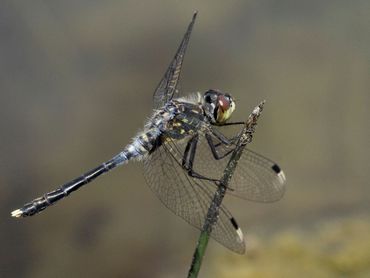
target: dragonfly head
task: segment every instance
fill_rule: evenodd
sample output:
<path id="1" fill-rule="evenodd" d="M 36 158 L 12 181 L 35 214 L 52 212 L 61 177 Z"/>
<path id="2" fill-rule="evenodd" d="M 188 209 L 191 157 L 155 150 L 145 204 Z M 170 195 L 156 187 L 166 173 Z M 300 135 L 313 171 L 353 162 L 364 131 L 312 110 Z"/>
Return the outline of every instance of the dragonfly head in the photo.
<path id="1" fill-rule="evenodd" d="M 235 109 L 235 102 L 229 94 L 214 90 L 211 89 L 204 93 L 204 108 L 206 115 L 210 120 L 214 124 L 222 124 L 226 122 L 230 117 L 232 113 Z"/>

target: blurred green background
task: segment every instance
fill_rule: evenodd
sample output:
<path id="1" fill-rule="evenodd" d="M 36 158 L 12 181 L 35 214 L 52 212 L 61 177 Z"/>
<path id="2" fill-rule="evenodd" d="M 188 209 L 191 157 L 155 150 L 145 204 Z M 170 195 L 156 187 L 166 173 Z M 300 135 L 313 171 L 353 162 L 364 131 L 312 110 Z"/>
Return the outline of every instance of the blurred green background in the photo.
<path id="1" fill-rule="evenodd" d="M 2 0 L 0 4 L 0 146 L 1 150 L 0 187 L 0 277 L 185 277 L 199 233 L 165 208 L 146 186 L 139 163 L 129 164 L 103 177 L 40 215 L 27 219 L 10 219 L 10 211 L 108 159 L 122 149 L 150 115 L 152 93 L 174 54 L 194 10 L 200 10 L 186 57 L 180 89 L 186 93 L 216 88 L 229 92 L 238 100 L 234 119 L 244 119 L 259 101 L 267 99 L 266 105 L 251 148 L 279 162 L 288 177 L 287 193 L 279 203 L 261 204 L 230 198 L 225 201 L 246 234 L 248 255 L 238 256 L 211 240 L 200 277 L 339 277 L 370 277 L 370 123 L 370 1 L 304 1 L 282 0 L 214 1 L 20 1 Z"/>

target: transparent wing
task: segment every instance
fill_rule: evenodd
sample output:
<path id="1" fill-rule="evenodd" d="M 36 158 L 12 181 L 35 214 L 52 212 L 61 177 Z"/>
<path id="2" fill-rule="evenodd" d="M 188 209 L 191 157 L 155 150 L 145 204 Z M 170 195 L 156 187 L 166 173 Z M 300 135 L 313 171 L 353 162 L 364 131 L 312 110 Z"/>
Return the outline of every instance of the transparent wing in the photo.
<path id="1" fill-rule="evenodd" d="M 195 12 L 181 43 L 164 76 L 158 85 L 153 95 L 153 108 L 157 109 L 161 107 L 170 100 L 177 94 L 177 90 L 176 90 L 180 76 L 182 66 L 186 50 L 190 37 L 192 30 L 197 14 L 196 12 Z"/>
<path id="2" fill-rule="evenodd" d="M 199 229 L 202 229 L 206 216 L 209 207 L 216 187 L 210 182 L 193 178 L 188 175 L 181 167 L 182 156 L 185 149 L 186 141 L 181 143 L 169 140 L 147 157 L 144 163 L 145 178 L 149 186 L 158 197 L 164 204 L 168 208 L 190 224 Z M 233 251 L 241 254 L 245 252 L 245 245 L 243 235 L 240 229 L 231 215 L 223 205 L 220 210 L 219 218 L 210 236 L 226 247 Z"/>
<path id="3" fill-rule="evenodd" d="M 248 200 L 260 202 L 272 202 L 281 199 L 284 194 L 286 181 L 284 173 L 276 163 L 269 159 L 248 149 L 245 149 L 240 159 L 233 175 L 230 181 L 228 193 L 241 198 Z M 219 160 L 215 159 L 211 151 L 209 144 L 204 136 L 200 136 L 197 147 L 193 168 L 196 172 L 209 178 L 220 179 L 220 178 L 230 158 L 230 154 Z M 228 146 L 220 142 L 215 136 L 211 135 L 213 141 L 219 154 L 222 155 L 226 154 L 236 146 L 234 145 Z"/>

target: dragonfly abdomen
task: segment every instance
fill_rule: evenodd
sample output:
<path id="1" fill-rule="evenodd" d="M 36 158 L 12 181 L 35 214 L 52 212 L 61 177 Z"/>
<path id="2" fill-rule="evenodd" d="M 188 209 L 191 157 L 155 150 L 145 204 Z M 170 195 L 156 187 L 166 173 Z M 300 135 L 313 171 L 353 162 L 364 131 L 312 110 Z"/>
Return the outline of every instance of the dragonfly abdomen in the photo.
<path id="1" fill-rule="evenodd" d="M 20 217 L 31 216 L 35 214 L 40 212 L 49 206 L 53 204 L 67 196 L 74 191 L 78 190 L 79 188 L 95 179 L 97 177 L 107 172 L 117 166 L 116 162 L 113 159 L 105 163 L 104 163 L 73 180 L 64 184 L 55 190 L 45 194 L 42 196 L 26 204 L 22 208 L 12 211 L 11 215 L 15 217 Z"/>
<path id="2" fill-rule="evenodd" d="M 136 136 L 131 144 L 125 147 L 122 152 L 121 152 L 110 160 L 91 170 L 71 181 L 66 183 L 55 190 L 45 194 L 42 196 L 26 204 L 21 208 L 13 211 L 11 215 L 15 217 L 20 217 L 31 216 L 43 210 L 49 206 L 64 198 L 73 192 L 92 181 L 99 176 L 109 171 L 117 166 L 127 163 L 130 159 L 141 157 L 154 148 L 155 142 L 159 133 L 158 129 L 153 128 Z"/>

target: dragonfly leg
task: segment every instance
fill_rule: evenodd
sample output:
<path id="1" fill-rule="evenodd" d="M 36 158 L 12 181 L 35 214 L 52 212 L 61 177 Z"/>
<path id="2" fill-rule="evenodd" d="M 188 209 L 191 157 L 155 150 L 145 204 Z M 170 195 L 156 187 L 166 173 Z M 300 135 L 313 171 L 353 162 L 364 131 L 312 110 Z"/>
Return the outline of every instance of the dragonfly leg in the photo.
<path id="1" fill-rule="evenodd" d="M 228 138 L 219 131 L 215 129 L 211 129 L 210 131 L 216 138 L 220 140 L 220 142 L 212 145 L 217 148 L 218 147 L 221 145 L 228 145 L 226 146 L 236 145 L 236 144 L 240 137 L 240 134 L 237 135 L 230 138 Z M 234 123 L 227 123 L 222 125 L 222 126 L 229 125 L 235 125 L 246 124 L 242 122 L 236 122 Z"/>
<path id="2" fill-rule="evenodd" d="M 235 145 L 238 139 L 239 139 L 239 135 L 236 135 L 236 136 L 229 138 L 227 138 L 229 144 L 227 144 L 226 145 L 231 145 Z M 225 142 L 220 141 L 222 142 L 219 142 L 213 145 L 216 147 L 216 148 L 220 146 L 221 145 L 225 145 Z"/>
<path id="3" fill-rule="evenodd" d="M 237 125 L 243 125 L 246 123 L 244 122 L 231 122 L 227 123 L 224 123 L 220 126 L 224 126 Z"/>
<path id="4" fill-rule="evenodd" d="M 231 138 L 228 138 L 219 131 L 215 129 L 212 129 L 211 132 L 216 138 L 220 140 L 220 143 L 216 144 L 214 144 L 216 147 L 222 144 L 229 146 L 235 144 L 235 143 L 239 137 L 239 135 L 235 136 Z"/>
<path id="5" fill-rule="evenodd" d="M 188 142 L 186 147 L 185 150 L 182 162 L 182 167 L 187 171 L 188 175 L 194 178 L 216 182 L 219 182 L 219 180 L 206 177 L 198 173 L 193 170 L 193 164 L 195 157 L 196 149 L 198 141 L 198 135 L 193 136 Z"/>
<path id="6" fill-rule="evenodd" d="M 223 154 L 219 154 L 217 150 L 217 147 L 223 144 L 225 144 L 221 142 L 217 144 L 214 144 L 212 137 L 208 134 L 205 134 L 208 144 L 215 159 L 218 160 L 222 159 L 227 156 L 234 151 L 235 147 L 231 148 L 230 150 Z"/>

